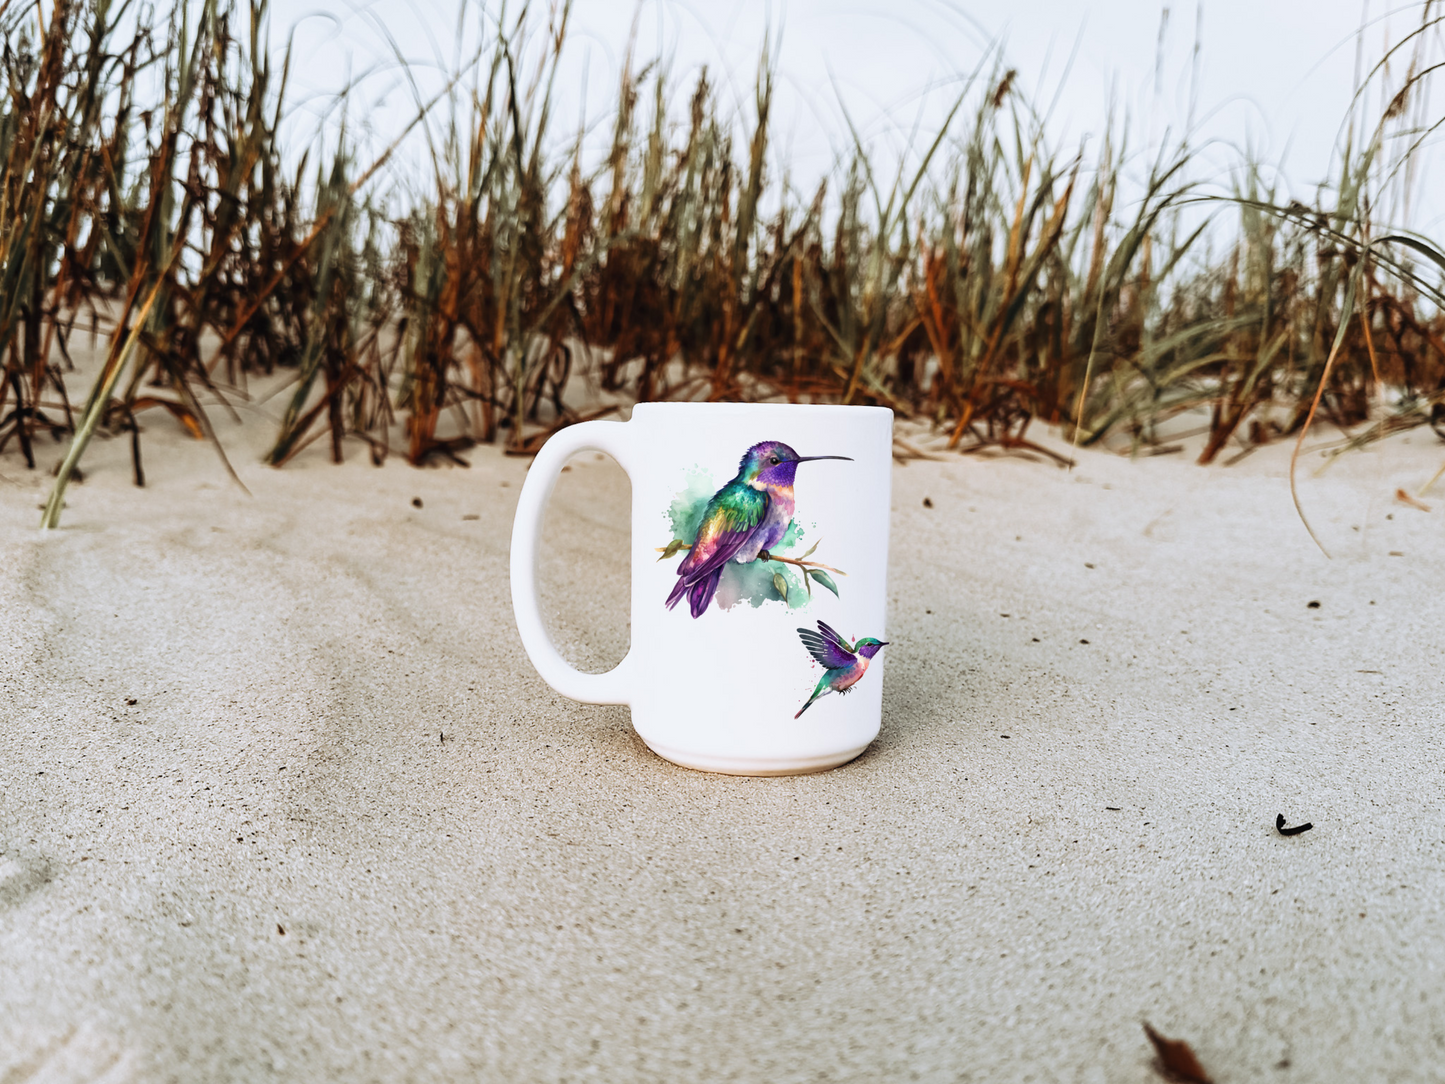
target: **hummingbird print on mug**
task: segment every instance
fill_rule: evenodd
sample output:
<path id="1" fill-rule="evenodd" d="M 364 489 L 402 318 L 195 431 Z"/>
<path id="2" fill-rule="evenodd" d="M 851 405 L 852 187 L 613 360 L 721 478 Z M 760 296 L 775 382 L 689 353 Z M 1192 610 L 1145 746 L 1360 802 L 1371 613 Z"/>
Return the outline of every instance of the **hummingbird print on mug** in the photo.
<path id="1" fill-rule="evenodd" d="M 827 623 L 819 620 L 817 632 L 803 628 L 796 629 L 804 646 L 817 662 L 824 667 L 824 673 L 815 687 L 811 696 L 793 718 L 798 718 L 818 699 L 830 692 L 845 694 L 864 676 L 872 659 L 888 643 L 872 637 L 861 638 L 854 644 L 850 644 Z"/>
<path id="2" fill-rule="evenodd" d="M 708 498 L 694 486 L 678 495 L 670 512 L 675 534 L 659 560 L 667 560 L 683 549 L 687 551 L 677 570 L 678 579 L 664 603 L 671 610 L 686 598 L 692 618 L 700 618 L 716 599 L 724 610 L 742 599 L 757 605 L 769 598 L 781 599 L 787 605 L 806 604 L 792 568 L 802 569 L 802 584 L 809 598 L 815 582 L 838 595 L 838 588 L 830 573 L 844 574 L 839 570 L 809 559 L 818 543 L 797 558 L 777 552 L 795 545 L 803 534 L 794 520 L 796 505 L 794 487 L 798 465 L 823 460 L 852 460 L 844 456 L 802 456 L 782 441 L 762 441 L 751 446 L 742 457 L 736 476 Z"/>

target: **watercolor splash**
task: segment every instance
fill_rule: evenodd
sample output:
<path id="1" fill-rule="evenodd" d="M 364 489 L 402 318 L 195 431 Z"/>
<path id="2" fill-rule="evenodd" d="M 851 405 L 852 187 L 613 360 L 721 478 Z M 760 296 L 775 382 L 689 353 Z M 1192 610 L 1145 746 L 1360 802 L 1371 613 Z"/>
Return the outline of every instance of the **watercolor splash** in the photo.
<path id="1" fill-rule="evenodd" d="M 722 609 L 729 609 L 742 601 L 757 608 L 767 601 L 782 601 L 791 609 L 804 608 L 810 599 L 808 589 L 795 567 L 772 562 L 756 561 L 743 566 L 731 560 L 725 566 L 714 600 Z M 690 545 L 696 539 L 707 504 L 719 488 L 710 472 L 701 468 L 692 468 L 687 472 L 685 488 L 675 496 L 666 514 L 671 526 L 671 537 Z M 783 556 L 793 556 L 805 534 L 794 520 L 775 550 Z M 787 599 L 778 592 L 773 579 L 775 574 L 781 575 L 787 586 Z"/>

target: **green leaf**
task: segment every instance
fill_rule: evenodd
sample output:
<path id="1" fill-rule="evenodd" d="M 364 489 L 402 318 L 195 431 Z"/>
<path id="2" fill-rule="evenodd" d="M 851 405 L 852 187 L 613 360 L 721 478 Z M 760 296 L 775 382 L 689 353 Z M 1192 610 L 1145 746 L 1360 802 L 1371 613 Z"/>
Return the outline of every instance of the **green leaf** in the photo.
<path id="1" fill-rule="evenodd" d="M 825 572 L 819 569 L 810 569 L 808 572 L 809 577 L 833 592 L 836 596 L 840 597 L 838 589 L 832 578 Z"/>
<path id="2" fill-rule="evenodd" d="M 814 543 L 812 547 L 809 548 L 809 550 L 802 554 L 799 560 L 806 560 L 817 548 L 821 540 Z"/>
<path id="3" fill-rule="evenodd" d="M 668 543 L 658 560 L 661 561 L 666 560 L 672 557 L 687 544 L 681 540 L 675 539 Z"/>
<path id="4" fill-rule="evenodd" d="M 785 602 L 788 600 L 788 587 L 787 582 L 781 573 L 774 573 L 773 578 L 773 585 Z"/>

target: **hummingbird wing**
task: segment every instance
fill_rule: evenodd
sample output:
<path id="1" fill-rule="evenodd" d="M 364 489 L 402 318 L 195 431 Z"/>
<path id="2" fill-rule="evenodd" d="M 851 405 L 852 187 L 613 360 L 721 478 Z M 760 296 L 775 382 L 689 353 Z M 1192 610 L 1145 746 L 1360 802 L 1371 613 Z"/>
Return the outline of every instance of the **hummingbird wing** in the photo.
<path id="1" fill-rule="evenodd" d="M 826 669 L 839 669 L 851 666 L 857 661 L 856 656 L 837 633 L 820 620 L 819 625 L 824 634 L 800 627 L 797 631 L 803 644 L 816 661 Z"/>
<path id="2" fill-rule="evenodd" d="M 826 622 L 818 620 L 818 626 L 823 637 L 838 645 L 842 650 L 850 654 L 855 653 L 855 646 L 851 644 Z"/>
<path id="3" fill-rule="evenodd" d="M 679 580 L 666 602 L 670 609 L 697 584 L 720 572 L 727 562 L 746 546 L 765 518 L 769 502 L 766 495 L 747 486 L 730 484 L 717 493 L 709 503 L 697 535 L 686 557 L 678 567 Z"/>

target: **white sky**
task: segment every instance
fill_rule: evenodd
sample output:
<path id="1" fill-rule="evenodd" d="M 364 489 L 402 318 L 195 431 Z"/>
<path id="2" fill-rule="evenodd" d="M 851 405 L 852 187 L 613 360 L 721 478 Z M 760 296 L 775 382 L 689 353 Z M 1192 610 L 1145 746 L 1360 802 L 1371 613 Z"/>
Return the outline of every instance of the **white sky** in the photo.
<path id="1" fill-rule="evenodd" d="M 765 35 L 776 38 L 779 85 L 774 128 L 775 164 L 784 163 L 800 188 L 808 189 L 849 140 L 839 99 L 875 147 L 906 142 L 909 128 L 937 123 L 964 75 L 979 66 L 992 42 L 1002 44 L 1007 65 L 1018 68 L 1022 86 L 1041 110 L 1058 96 L 1048 130 L 1058 149 L 1072 152 L 1086 136 L 1094 147 L 1112 101 L 1118 116 L 1129 115 L 1134 146 L 1184 128 L 1188 115 L 1196 24 L 1200 41 L 1196 143 L 1216 141 L 1208 156 L 1221 178 L 1247 144 L 1263 162 L 1283 165 L 1286 195 L 1308 200 L 1330 169 L 1332 152 L 1354 89 L 1357 35 L 1363 21 L 1366 68 L 1419 21 L 1421 4 L 1366 0 L 1020 0 L 1005 4 L 966 0 L 647 0 L 576 0 L 553 130 L 559 141 L 574 134 L 583 108 L 604 143 L 628 36 L 636 17 L 639 58 L 665 57 L 672 76 L 671 106 L 681 115 L 698 68 L 707 65 L 723 96 L 750 117 L 754 72 Z M 351 109 L 353 126 L 370 121 L 380 140 L 403 125 L 413 99 L 389 64 L 391 36 L 422 82 L 452 64 L 457 46 L 456 0 L 320 0 L 314 16 L 297 19 L 292 100 L 310 91 L 326 96 L 352 74 L 380 65 L 361 85 Z M 1445 200 L 1428 196 L 1413 218 L 1416 227 L 1441 226 Z M 499 4 L 470 7 L 473 27 L 480 12 L 495 20 Z M 272 41 L 281 41 L 286 22 L 278 16 Z M 1163 64 L 1156 68 L 1163 13 Z"/>

